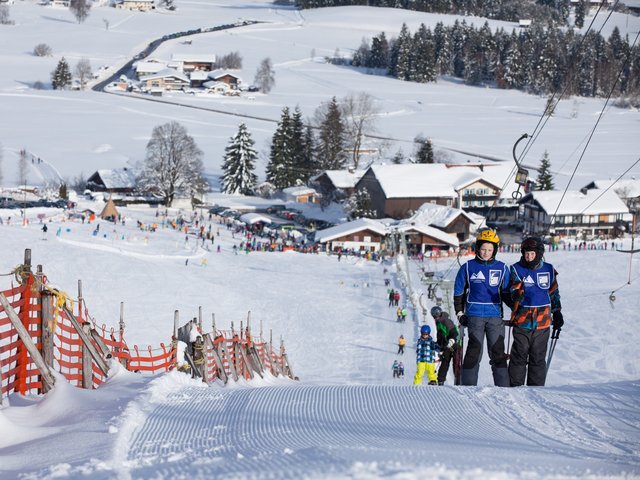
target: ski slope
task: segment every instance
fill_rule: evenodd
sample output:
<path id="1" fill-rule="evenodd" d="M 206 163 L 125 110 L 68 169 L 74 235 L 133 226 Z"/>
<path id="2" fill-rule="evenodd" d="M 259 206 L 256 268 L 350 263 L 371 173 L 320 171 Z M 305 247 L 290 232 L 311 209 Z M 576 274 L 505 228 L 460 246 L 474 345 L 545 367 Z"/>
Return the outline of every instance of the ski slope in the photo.
<path id="1" fill-rule="evenodd" d="M 126 226 L 100 222 L 100 235 L 92 235 L 96 225 L 62 221 L 52 208 L 46 211 L 51 223 L 46 241 L 35 218 L 28 226 L 0 224 L 0 273 L 9 272 L 20 260 L 24 246 L 32 248 L 33 258 L 55 285 L 72 294 L 78 279 L 83 280 L 83 294 L 90 311 L 100 324 L 116 325 L 123 300 L 128 343 L 155 344 L 169 340 L 175 308 L 186 323 L 202 305 L 206 320 L 213 311 L 219 330 L 246 320 L 249 310 L 252 329 L 277 343 L 282 336 L 298 382 L 274 377 L 208 387 L 178 372 L 152 377 L 126 372 L 113 363 L 109 381 L 97 391 L 81 391 L 61 382 L 44 399 L 12 395 L 0 411 L 0 478 L 172 478 L 447 479 L 617 479 L 640 478 L 640 381 L 639 332 L 633 327 L 639 308 L 637 255 L 631 265 L 633 283 L 626 285 L 630 256 L 613 251 L 560 251 L 547 254 L 558 270 L 566 324 L 559 341 L 545 388 L 496 389 L 485 353 L 477 387 L 453 387 L 450 376 L 445 387 L 413 386 L 416 333 L 423 320 L 421 311 L 412 311 L 406 323 L 395 322 L 395 308 L 388 307 L 384 278 L 389 277 L 395 289 L 408 279 L 394 265 L 323 255 L 254 252 L 235 256 L 231 247 L 242 239 L 222 227 L 215 243 L 222 245 L 220 254 L 185 240 L 184 234 L 165 227 L 153 233 L 136 229 L 136 219 L 145 224 L 155 221 L 154 209 L 123 209 Z M 455 258 L 406 263 L 413 288 L 424 291 L 417 277 L 420 267 L 455 274 Z M 396 358 L 405 362 L 405 378 L 393 380 L 390 366 Z M 396 356 L 398 335 L 408 338 L 405 356 Z M 516 254 L 500 254 L 504 262 L 516 261 Z M 607 298 L 615 288 L 617 298 L 612 307 Z"/>

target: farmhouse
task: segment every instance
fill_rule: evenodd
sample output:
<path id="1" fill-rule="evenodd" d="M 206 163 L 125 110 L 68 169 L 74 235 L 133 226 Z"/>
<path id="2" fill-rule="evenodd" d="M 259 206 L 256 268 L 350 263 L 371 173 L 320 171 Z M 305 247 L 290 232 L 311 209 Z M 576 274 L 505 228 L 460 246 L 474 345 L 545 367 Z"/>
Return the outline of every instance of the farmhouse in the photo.
<path id="1" fill-rule="evenodd" d="M 85 188 L 91 191 L 96 192 L 125 193 L 131 193 L 134 191 L 136 184 L 135 176 L 132 170 L 126 167 L 119 169 L 104 169 L 98 170 L 89 177 Z"/>
<path id="2" fill-rule="evenodd" d="M 565 193 L 561 191 L 534 191 L 527 194 L 518 202 L 524 209 L 523 219 L 525 232 L 539 234 L 548 232 L 563 235 L 575 236 L 580 235 L 586 238 L 602 236 L 614 237 L 618 235 L 620 227 L 632 219 L 628 208 L 615 192 L 592 189 L 579 191 L 569 191 Z"/>
<path id="3" fill-rule="evenodd" d="M 414 215 L 398 223 L 398 230 L 410 233 L 409 242 L 415 246 L 414 250 L 424 252 L 435 247 L 442 249 L 457 248 L 460 243 L 468 239 L 472 230 L 471 226 L 475 223 L 472 217 L 461 209 L 426 203 L 421 206 Z"/>
<path id="4" fill-rule="evenodd" d="M 614 180 L 597 180 L 588 184 L 583 188 L 588 189 L 597 189 L 600 191 L 612 188 L 624 203 L 629 207 L 630 211 L 638 213 L 640 210 L 640 179 L 631 178 L 619 180 L 614 183 Z"/>
<path id="5" fill-rule="evenodd" d="M 358 252 L 372 252 L 379 251 L 384 243 L 387 232 L 387 227 L 379 221 L 364 218 L 348 222 L 326 229 L 320 230 L 315 233 L 315 240 L 324 246 L 325 250 L 329 252 L 335 252 L 347 250 L 354 250 Z"/>
<path id="6" fill-rule="evenodd" d="M 162 90 L 166 91 L 177 90 L 181 90 L 190 87 L 190 80 L 186 75 L 173 69 L 167 68 L 155 74 L 142 77 L 140 80 L 146 90 Z"/>

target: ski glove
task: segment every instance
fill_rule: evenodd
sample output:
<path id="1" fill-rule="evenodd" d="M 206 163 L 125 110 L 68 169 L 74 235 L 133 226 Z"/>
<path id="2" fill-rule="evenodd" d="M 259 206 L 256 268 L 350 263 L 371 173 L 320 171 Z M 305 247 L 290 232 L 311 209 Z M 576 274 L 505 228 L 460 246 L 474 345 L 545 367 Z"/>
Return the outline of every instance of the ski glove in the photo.
<path id="1" fill-rule="evenodd" d="M 453 347 L 455 343 L 455 338 L 454 340 L 453 338 L 448 341 L 447 346 L 448 349 L 453 349 Z"/>
<path id="2" fill-rule="evenodd" d="M 459 314 L 458 317 L 459 322 L 461 326 L 467 327 L 468 325 L 468 316 L 464 314 Z"/>
<path id="3" fill-rule="evenodd" d="M 562 311 L 557 311 L 553 312 L 553 319 L 552 321 L 553 329 L 557 331 L 561 331 L 561 329 L 564 324 L 563 316 L 561 312 Z"/>

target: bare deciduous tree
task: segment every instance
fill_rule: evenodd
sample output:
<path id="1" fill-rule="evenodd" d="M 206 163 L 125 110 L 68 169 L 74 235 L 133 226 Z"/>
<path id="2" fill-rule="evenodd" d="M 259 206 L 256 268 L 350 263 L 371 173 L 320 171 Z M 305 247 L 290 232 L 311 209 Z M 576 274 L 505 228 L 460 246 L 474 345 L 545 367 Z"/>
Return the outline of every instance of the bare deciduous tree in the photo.
<path id="1" fill-rule="evenodd" d="M 91 7 L 91 3 L 87 0 L 70 0 L 69 9 L 75 17 L 78 23 L 82 23 L 88 18 Z"/>
<path id="2" fill-rule="evenodd" d="M 47 44 L 43 43 L 37 44 L 34 48 L 33 52 L 34 56 L 43 57 L 47 57 L 52 55 L 52 51 L 51 47 Z"/>
<path id="3" fill-rule="evenodd" d="M 254 80 L 254 85 L 259 88 L 262 93 L 269 93 L 275 84 L 275 75 L 272 64 L 271 60 L 268 56 L 267 58 L 263 59 L 261 63 L 256 72 Z"/>
<path id="4" fill-rule="evenodd" d="M 81 89 L 84 90 L 87 82 L 93 75 L 91 65 L 89 59 L 82 57 L 78 62 L 75 68 L 75 74 L 78 79 L 80 83 Z"/>
<path id="5" fill-rule="evenodd" d="M 341 103 L 341 108 L 345 125 L 346 139 L 352 150 L 352 160 L 353 166 L 357 169 L 359 164 L 363 137 L 376 131 L 374 127 L 376 117 L 380 110 L 373 96 L 365 92 L 361 92 L 356 94 L 351 94 L 344 98 Z"/>
<path id="6" fill-rule="evenodd" d="M 242 58 L 239 52 L 235 52 L 231 52 L 227 54 L 220 57 L 216 62 L 216 68 L 225 69 L 242 69 Z"/>
<path id="7" fill-rule="evenodd" d="M 197 193 L 208 191 L 208 184 L 203 176 L 202 152 L 197 146 L 194 140 L 178 122 L 173 121 L 166 124 L 154 127 L 151 138 L 147 145 L 147 149 L 145 161 L 138 179 L 138 187 L 162 198 L 167 206 L 171 206 L 176 194 L 188 194 L 193 197 Z"/>

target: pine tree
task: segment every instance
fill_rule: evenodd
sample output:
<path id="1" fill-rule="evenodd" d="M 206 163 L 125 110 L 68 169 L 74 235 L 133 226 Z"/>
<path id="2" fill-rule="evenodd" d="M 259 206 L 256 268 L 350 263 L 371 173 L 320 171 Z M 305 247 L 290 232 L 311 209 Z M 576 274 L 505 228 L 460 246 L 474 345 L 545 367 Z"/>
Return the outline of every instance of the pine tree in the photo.
<path id="1" fill-rule="evenodd" d="M 58 62 L 56 69 L 52 72 L 51 76 L 52 80 L 52 85 L 53 89 L 64 89 L 71 84 L 72 78 L 69 66 L 64 57 Z"/>
<path id="2" fill-rule="evenodd" d="M 548 153 L 545 149 L 541 162 L 538 175 L 536 182 L 536 190 L 542 191 L 546 191 L 553 190 L 554 186 L 553 182 L 553 178 L 550 171 L 551 166 Z"/>
<path id="3" fill-rule="evenodd" d="M 304 167 L 306 150 L 305 138 L 305 126 L 302 117 L 302 113 L 298 105 L 296 107 L 292 116 L 291 114 L 291 130 L 292 154 L 291 160 L 292 172 L 292 179 L 303 183 L 306 183 L 311 175 L 311 172 Z"/>
<path id="4" fill-rule="evenodd" d="M 382 68 L 387 69 L 389 66 L 389 45 L 384 32 L 382 32 L 377 36 L 373 37 L 372 42 L 368 66 L 372 68 Z"/>
<path id="5" fill-rule="evenodd" d="M 295 184 L 294 161 L 293 137 L 292 132 L 291 118 L 288 107 L 284 107 L 281 114 L 281 118 L 274 133 L 270 151 L 269 162 L 266 168 L 266 175 L 267 181 L 279 189 L 283 189 Z"/>
<path id="6" fill-rule="evenodd" d="M 575 7 L 574 16 L 575 14 L 574 23 L 575 26 L 580 29 L 584 26 L 584 22 L 588 7 L 588 0 L 579 0 Z"/>
<path id="7" fill-rule="evenodd" d="M 437 81 L 437 71 L 435 61 L 435 49 L 433 37 L 431 31 L 422 24 L 421 24 L 413 39 L 413 57 L 411 62 L 412 68 L 412 72 L 411 76 L 413 81 L 424 83 Z"/>
<path id="8" fill-rule="evenodd" d="M 257 181 L 257 177 L 254 172 L 257 153 L 253 146 L 255 142 L 252 138 L 245 124 L 241 123 L 236 134 L 231 138 L 229 143 L 225 150 L 225 157 L 222 169 L 224 173 L 222 181 L 223 185 L 222 189 L 223 193 L 233 194 L 252 195 Z"/>
<path id="9" fill-rule="evenodd" d="M 431 139 L 425 139 L 421 137 L 417 137 L 414 141 L 419 145 L 416 155 L 416 163 L 427 164 L 433 164 L 434 160 L 433 145 Z"/>
<path id="10" fill-rule="evenodd" d="M 336 97 L 333 97 L 326 107 L 326 112 L 320 122 L 319 128 L 318 153 L 319 165 L 322 170 L 337 170 L 342 169 L 346 166 L 347 156 L 345 149 L 345 127 Z"/>
<path id="11" fill-rule="evenodd" d="M 372 207 L 372 203 L 370 193 L 366 188 L 361 188 L 363 189 L 356 190 L 348 199 L 344 207 L 345 210 L 351 219 L 366 218 L 376 218 L 376 212 Z"/>
<path id="12" fill-rule="evenodd" d="M 401 80 L 410 80 L 411 67 L 412 45 L 412 39 L 407 26 L 404 22 L 400 32 L 391 50 L 391 56 L 389 68 L 389 74 Z"/>

